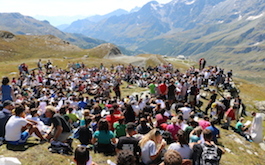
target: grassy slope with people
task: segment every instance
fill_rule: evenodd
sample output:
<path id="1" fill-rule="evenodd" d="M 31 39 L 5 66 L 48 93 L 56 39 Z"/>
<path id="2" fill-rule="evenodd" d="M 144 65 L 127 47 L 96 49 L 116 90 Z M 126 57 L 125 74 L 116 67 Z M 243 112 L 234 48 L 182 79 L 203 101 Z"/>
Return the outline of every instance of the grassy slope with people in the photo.
<path id="1" fill-rule="evenodd" d="M 221 164 L 227 165 L 232 164 L 263 164 L 265 160 L 263 156 L 265 153 L 257 144 L 253 143 L 247 142 L 242 138 L 236 134 L 222 129 L 221 134 L 222 137 L 220 141 L 225 147 L 231 150 L 231 153 L 227 152 L 221 159 Z M 23 165 L 28 165 L 37 164 L 41 165 L 64 164 L 70 164 L 73 160 L 73 156 L 65 156 L 57 154 L 53 154 L 48 151 L 48 143 L 34 146 L 25 151 L 19 151 L 15 152 L 13 151 L 7 150 L 5 145 L 0 147 L 0 155 L 16 157 L 21 161 Z M 239 87 L 241 91 L 241 96 L 243 101 L 247 103 L 248 111 L 254 110 L 253 107 L 254 101 L 256 100 L 260 101 L 265 99 L 265 92 L 264 88 L 256 86 L 256 85 L 236 78 L 236 83 Z M 86 59 L 82 58 L 79 54 L 79 56 L 74 58 L 69 59 L 57 58 L 50 58 L 54 65 L 59 66 L 57 67 L 65 68 L 68 61 L 73 62 L 84 62 L 88 66 L 98 66 L 101 62 L 108 67 L 112 64 L 116 64 L 121 63 L 128 64 L 128 61 L 125 62 L 121 61 L 117 61 L 109 59 L 107 60 L 103 60 L 98 58 L 90 57 Z M 0 62 L 1 68 L 0 76 L 8 76 L 10 77 L 17 76 L 17 67 L 20 63 L 24 62 L 28 64 L 30 68 L 35 68 L 38 58 L 30 59 L 26 59 L 18 61 L 10 61 Z M 115 162 L 115 157 L 106 157 L 100 154 L 94 154 L 91 152 L 94 161 L 102 165 L 106 164 L 106 160 L 110 159 Z M 132 89 L 127 88 L 127 84 L 125 82 L 122 86 L 122 96 L 124 97 L 127 95 L 137 91 L 143 91 L 148 90 L 137 87 Z M 189 67 L 190 63 L 186 61 L 185 62 L 181 62 L 177 60 L 173 60 L 169 62 L 171 62 L 174 66 L 178 68 L 182 68 L 181 71 L 183 71 Z M 242 139 L 243 144 L 238 143 L 233 140 L 236 138 Z M 78 145 L 78 141 L 74 140 L 73 146 Z M 47 61 L 47 59 L 43 59 L 43 63 Z M 251 156 L 247 150 L 253 153 Z M 247 119 L 251 120 L 250 116 Z M 194 66 L 194 63 L 190 64 Z"/>

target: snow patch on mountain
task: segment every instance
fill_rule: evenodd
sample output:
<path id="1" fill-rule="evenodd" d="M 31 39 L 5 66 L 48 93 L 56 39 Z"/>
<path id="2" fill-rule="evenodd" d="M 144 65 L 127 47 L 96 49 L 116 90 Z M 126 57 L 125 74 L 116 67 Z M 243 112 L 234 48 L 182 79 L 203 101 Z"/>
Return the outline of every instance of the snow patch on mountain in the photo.
<path id="1" fill-rule="evenodd" d="M 197 0 L 193 0 L 191 1 L 187 0 L 185 3 L 186 5 L 190 5 L 195 3 L 196 1 Z"/>
<path id="2" fill-rule="evenodd" d="M 263 12 L 262 14 L 254 16 L 250 16 L 245 20 L 255 20 L 262 17 L 264 14 Z"/>
<path id="3" fill-rule="evenodd" d="M 151 6 L 154 10 L 158 10 L 158 9 L 163 7 L 163 5 L 161 4 L 153 4 L 152 2 Z"/>

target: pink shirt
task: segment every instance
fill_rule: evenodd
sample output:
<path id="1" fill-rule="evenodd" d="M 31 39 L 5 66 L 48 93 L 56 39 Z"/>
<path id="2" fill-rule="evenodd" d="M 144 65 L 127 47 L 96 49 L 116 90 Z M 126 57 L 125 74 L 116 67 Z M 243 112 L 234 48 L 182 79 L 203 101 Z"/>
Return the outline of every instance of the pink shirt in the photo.
<path id="1" fill-rule="evenodd" d="M 176 140 L 176 135 L 181 128 L 177 125 L 173 124 L 171 124 L 167 126 L 166 130 L 170 132 L 171 133 L 174 140 Z"/>
<path id="2" fill-rule="evenodd" d="M 207 127 L 211 125 L 209 121 L 204 120 L 200 120 L 199 123 L 199 125 L 203 128 L 201 129 L 205 129 Z"/>

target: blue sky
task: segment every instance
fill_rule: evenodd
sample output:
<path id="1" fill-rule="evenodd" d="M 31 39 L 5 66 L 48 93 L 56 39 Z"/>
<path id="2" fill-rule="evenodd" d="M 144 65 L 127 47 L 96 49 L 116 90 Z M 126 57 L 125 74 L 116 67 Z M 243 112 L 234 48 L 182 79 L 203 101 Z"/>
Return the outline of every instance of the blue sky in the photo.
<path id="1" fill-rule="evenodd" d="M 124 9 L 128 11 L 137 6 L 141 7 L 145 4 L 151 0 L 0 0 L 0 12 L 18 12 L 24 15 L 33 16 L 39 15 L 48 16 L 74 16 L 79 15 L 88 16 L 98 14 L 103 15 L 113 11 L 119 8 Z M 163 4 L 172 1 L 170 0 L 157 0 L 158 2 Z"/>

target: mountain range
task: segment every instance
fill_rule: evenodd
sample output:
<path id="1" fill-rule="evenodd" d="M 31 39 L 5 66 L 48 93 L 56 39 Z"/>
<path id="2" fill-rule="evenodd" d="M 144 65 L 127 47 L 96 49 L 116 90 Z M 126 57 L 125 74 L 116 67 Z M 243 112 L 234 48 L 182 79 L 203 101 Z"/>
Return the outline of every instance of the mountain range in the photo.
<path id="1" fill-rule="evenodd" d="M 0 14 L 0 29 L 9 31 L 15 34 L 51 34 L 78 46 L 82 48 L 90 48 L 106 42 L 112 43 L 121 47 L 124 54 L 136 54 L 140 52 L 144 53 L 159 54 L 172 56 L 181 55 L 189 56 L 195 59 L 206 58 L 209 63 L 246 71 L 248 70 L 261 72 L 265 70 L 265 57 L 263 53 L 265 49 L 265 21 L 264 13 L 265 5 L 265 0 L 173 0 L 166 4 L 160 4 L 155 1 L 151 1 L 138 10 L 131 12 L 121 10 L 115 11 L 107 15 L 89 17 L 75 21 L 71 25 L 63 27 L 63 32 L 52 26 L 46 21 L 38 21 L 31 17 L 25 16 L 18 13 Z"/>
<path id="2" fill-rule="evenodd" d="M 227 66 L 237 64 L 241 68 L 247 70 L 252 69 L 258 71 L 263 71 L 265 67 L 261 65 L 265 60 L 265 58 L 262 52 L 265 46 L 262 42 L 265 38 L 264 28 L 265 0 L 175 0 L 163 5 L 155 1 L 152 1 L 143 6 L 139 11 L 118 16 L 113 16 L 98 22 L 93 22 L 86 19 L 74 22 L 63 31 L 70 32 L 81 33 L 87 36 L 98 38 L 130 49 L 148 53 L 172 55 L 172 56 L 179 55 L 191 56 L 197 59 L 203 57 L 207 57 L 210 62 Z M 247 57 L 240 58 L 245 55 Z"/>

